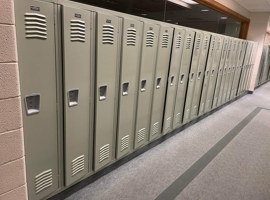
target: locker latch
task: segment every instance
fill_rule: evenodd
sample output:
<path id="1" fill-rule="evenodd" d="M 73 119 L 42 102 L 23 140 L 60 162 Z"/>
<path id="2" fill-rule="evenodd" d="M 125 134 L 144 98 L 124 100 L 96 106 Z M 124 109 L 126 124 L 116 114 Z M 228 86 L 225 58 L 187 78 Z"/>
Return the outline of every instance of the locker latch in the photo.
<path id="1" fill-rule="evenodd" d="M 142 80 L 141 83 L 141 92 L 144 92 L 146 89 L 146 80 Z"/>
<path id="2" fill-rule="evenodd" d="M 180 78 L 180 84 L 183 84 L 184 78 L 184 74 L 182 74 Z"/>
<path id="3" fill-rule="evenodd" d="M 69 90 L 68 93 L 68 103 L 69 107 L 70 107 L 78 105 L 79 91 L 79 89 L 71 89 L 73 90 Z"/>
<path id="4" fill-rule="evenodd" d="M 104 86 L 100 86 L 99 89 L 99 100 L 101 101 L 106 99 L 107 91 L 107 85 L 102 85 Z"/>
<path id="5" fill-rule="evenodd" d="M 194 77 L 194 73 L 191 73 L 191 77 L 190 78 L 192 83 Z"/>
<path id="6" fill-rule="evenodd" d="M 123 82 L 122 89 L 122 95 L 124 96 L 128 95 L 129 82 L 125 82 L 124 84 Z"/>
<path id="7" fill-rule="evenodd" d="M 25 97 L 25 103 L 27 115 L 30 115 L 35 114 L 40 112 L 40 94 L 32 94 Z"/>
<path id="8" fill-rule="evenodd" d="M 161 86 L 161 78 L 157 78 L 156 89 L 159 89 Z"/>
<path id="9" fill-rule="evenodd" d="M 173 86 L 174 84 L 174 76 L 171 76 L 170 82 L 170 86 Z"/>

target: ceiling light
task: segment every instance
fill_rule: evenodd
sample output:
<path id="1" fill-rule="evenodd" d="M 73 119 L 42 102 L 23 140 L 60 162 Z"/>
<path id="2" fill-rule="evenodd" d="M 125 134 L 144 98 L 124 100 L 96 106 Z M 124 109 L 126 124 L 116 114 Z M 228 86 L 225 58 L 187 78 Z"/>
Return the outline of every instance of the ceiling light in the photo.
<path id="1" fill-rule="evenodd" d="M 168 22 L 173 21 L 170 19 L 165 20 Z"/>
<path id="2" fill-rule="evenodd" d="M 147 14 L 145 13 L 140 14 L 143 16 L 147 16 Z"/>
<path id="3" fill-rule="evenodd" d="M 210 10 L 206 9 L 203 9 L 200 11 L 204 12 L 208 12 Z"/>
<path id="4" fill-rule="evenodd" d="M 193 5 L 198 4 L 198 3 L 192 0 L 180 0 L 182 1 L 188 4 L 189 4 Z"/>
<path id="5" fill-rule="evenodd" d="M 220 17 L 220 19 L 224 19 L 222 20 L 228 19 L 228 17 Z"/>

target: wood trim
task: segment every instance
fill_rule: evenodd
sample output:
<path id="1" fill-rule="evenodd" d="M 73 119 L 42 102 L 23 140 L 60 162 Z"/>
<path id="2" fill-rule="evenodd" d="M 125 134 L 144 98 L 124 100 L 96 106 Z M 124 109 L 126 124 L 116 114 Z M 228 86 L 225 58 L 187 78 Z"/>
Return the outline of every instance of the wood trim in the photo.
<path id="1" fill-rule="evenodd" d="M 217 11 L 226 15 L 236 20 L 241 22 L 241 26 L 239 36 L 239 38 L 244 39 L 248 38 L 247 37 L 248 30 L 250 21 L 251 20 L 242 15 L 225 6 L 220 3 L 215 1 L 216 0 L 193 0 L 205 6 Z"/>

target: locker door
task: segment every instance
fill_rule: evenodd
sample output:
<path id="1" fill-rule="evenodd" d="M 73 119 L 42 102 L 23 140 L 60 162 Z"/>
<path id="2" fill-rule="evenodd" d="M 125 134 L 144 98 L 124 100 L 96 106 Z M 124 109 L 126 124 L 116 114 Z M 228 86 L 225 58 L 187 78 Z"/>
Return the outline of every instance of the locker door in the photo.
<path id="1" fill-rule="evenodd" d="M 218 72 L 218 67 L 219 67 L 222 50 L 223 42 L 224 38 L 220 36 L 216 35 L 216 43 L 214 51 L 214 55 L 212 65 L 211 74 L 209 78 L 209 84 L 206 97 L 205 112 L 211 111 L 213 99 L 215 86 Z"/>
<path id="2" fill-rule="evenodd" d="M 140 68 L 139 83 L 137 105 L 137 110 L 135 135 L 134 144 L 135 149 L 141 146 L 146 144 L 146 143 L 149 138 L 151 111 L 152 98 L 154 81 L 154 77 L 156 60 L 157 48 L 158 44 L 159 32 L 160 26 L 145 21 L 144 23 L 142 51 L 141 52 L 141 59 Z"/>
<path id="3" fill-rule="evenodd" d="M 175 28 L 174 35 L 172 50 L 171 57 L 169 73 L 167 85 L 167 92 L 166 96 L 165 107 L 163 123 L 163 134 L 165 134 L 171 131 L 172 129 L 172 120 L 174 112 L 175 99 L 176 95 L 177 87 L 177 77 L 179 77 L 179 71 L 182 57 L 182 53 L 184 44 L 183 40 L 185 39 L 186 29 L 182 28 Z"/>
<path id="4" fill-rule="evenodd" d="M 189 75 L 188 83 L 187 87 L 187 92 L 185 101 L 184 112 L 183 123 L 187 123 L 189 121 L 190 117 L 190 106 L 192 101 L 194 88 L 196 79 L 195 77 L 197 73 L 198 65 L 200 57 L 201 52 L 202 52 L 204 41 L 204 33 L 199 31 L 196 34 L 194 42 L 194 49 L 193 51 L 191 65 Z M 209 40 L 209 37 L 206 38 Z"/>
<path id="5" fill-rule="evenodd" d="M 245 86 L 245 90 L 248 91 L 249 89 L 250 81 L 252 73 L 253 66 L 252 61 L 253 63 L 253 58 L 255 47 L 255 43 L 253 42 L 251 42 L 251 50 L 249 62 L 248 67 L 247 78 Z M 268 70 L 266 70 L 266 80 L 267 78 Z M 268 65 L 266 66 L 269 66 L 269 64 L 267 63 Z"/>
<path id="6" fill-rule="evenodd" d="M 215 88 L 214 96 L 213 100 L 212 109 L 213 109 L 217 107 L 217 102 L 220 90 L 221 83 L 222 79 L 223 69 L 225 64 L 226 56 L 228 45 L 228 38 L 226 38 L 225 37 L 224 42 L 222 49 L 222 53 L 219 66 L 218 71 L 216 83 Z"/>
<path id="7" fill-rule="evenodd" d="M 207 93 L 209 86 L 209 82 L 211 74 L 211 70 L 213 61 L 215 54 L 215 49 L 217 45 L 217 37 L 213 37 L 211 40 L 209 54 L 208 52 L 208 57 L 204 73 L 203 80 L 202 90 L 200 92 L 198 99 L 198 106 L 195 110 L 195 107 L 193 108 L 194 116 L 201 115 L 204 113 L 206 101 Z"/>
<path id="8" fill-rule="evenodd" d="M 244 71 L 244 67 L 245 59 L 247 52 L 247 43 L 245 40 L 243 43 L 242 50 L 243 48 L 242 55 L 239 65 L 240 67 L 239 79 L 236 91 L 237 96 L 241 95 L 240 94 L 241 86 L 242 86 L 242 82 Z"/>
<path id="9" fill-rule="evenodd" d="M 136 20 L 125 18 L 123 21 L 123 26 L 122 49 L 121 64 L 120 81 L 120 85 L 118 118 L 117 139 L 117 159 L 125 155 L 130 152 L 133 148 L 133 142 L 135 127 L 135 121 L 136 105 L 137 95 L 138 81 L 140 58 L 140 54 L 142 34 L 143 23 Z"/>
<path id="10" fill-rule="evenodd" d="M 170 61 L 171 49 L 173 34 L 173 28 L 163 26 L 162 25 L 160 29 L 159 42 L 158 51 L 156 65 L 156 70 L 153 93 L 152 102 L 151 122 L 150 135 L 149 140 L 151 141 L 160 136 L 161 134 L 162 123 L 164 108 L 165 97 L 166 91 L 168 72 Z"/>
<path id="11" fill-rule="evenodd" d="M 22 110 L 24 133 L 26 169 L 28 196 L 31 200 L 41 199 L 47 196 L 58 188 L 58 143 L 58 122 L 56 86 L 56 60 L 54 18 L 54 4 L 28 0 L 26 1 L 16 0 L 15 4 L 16 24 L 18 55 L 20 65 L 19 70 L 20 74 L 22 106 Z"/>
<path id="12" fill-rule="evenodd" d="M 63 6 L 62 24 L 63 28 L 63 44 L 64 88 L 64 97 L 65 107 L 64 111 L 65 137 L 65 177 L 66 185 L 69 185 L 85 175 L 89 171 L 88 160 L 89 156 L 90 132 L 92 135 L 90 124 L 90 104 L 93 103 L 90 93 L 90 85 L 92 85 L 90 73 L 91 65 L 90 60 L 94 59 L 91 54 L 90 49 L 90 35 L 94 35 L 90 31 L 91 20 L 90 13 L 91 12 Z"/>
<path id="13" fill-rule="evenodd" d="M 184 42 L 184 46 L 182 56 L 179 75 L 177 82 L 178 85 L 177 90 L 175 104 L 174 112 L 173 125 L 173 129 L 177 128 L 178 127 L 182 124 L 182 120 L 184 108 L 184 104 L 187 86 L 188 81 L 188 77 L 191 63 L 193 47 L 194 39 L 195 35 L 195 31 L 189 30 L 187 30 L 186 35 Z"/>
<path id="14" fill-rule="evenodd" d="M 94 151 L 95 149 L 94 157 L 95 161 L 94 166 L 95 170 L 97 170 L 111 162 L 114 158 L 115 152 L 116 120 L 115 122 L 116 117 L 118 93 L 118 86 L 119 52 L 120 43 L 119 45 L 120 29 L 120 18 L 102 13 L 97 13 L 96 52 L 96 95 L 95 103 L 96 101 L 95 114 L 95 124 Z"/>
<path id="15" fill-rule="evenodd" d="M 230 60 L 232 44 L 232 40 L 230 39 L 229 39 L 227 51 L 226 56 L 224 68 L 223 72 L 222 77 L 220 88 L 218 99 L 217 105 L 219 106 L 223 104 L 223 98 L 227 84 L 227 79 L 230 69 Z"/>

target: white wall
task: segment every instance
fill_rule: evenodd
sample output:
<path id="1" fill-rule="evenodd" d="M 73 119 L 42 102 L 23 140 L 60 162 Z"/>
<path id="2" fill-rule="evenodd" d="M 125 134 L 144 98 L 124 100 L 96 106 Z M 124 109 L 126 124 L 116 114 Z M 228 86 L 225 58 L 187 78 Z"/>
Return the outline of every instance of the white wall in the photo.
<path id="1" fill-rule="evenodd" d="M 218 2 L 234 11 L 248 18 L 250 18 L 251 13 L 246 9 L 236 2 L 232 0 L 216 0 L 214 1 Z"/>

